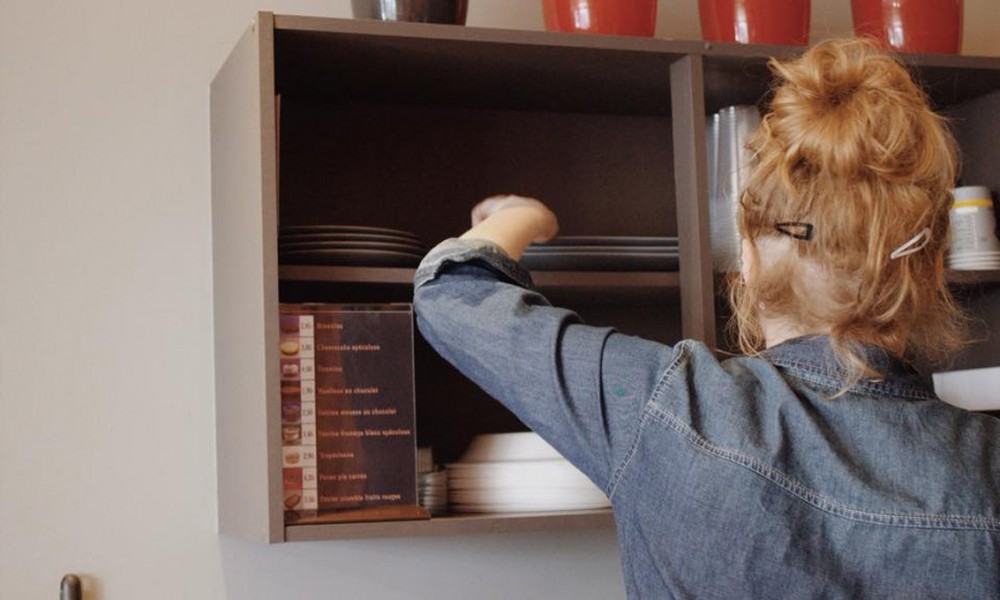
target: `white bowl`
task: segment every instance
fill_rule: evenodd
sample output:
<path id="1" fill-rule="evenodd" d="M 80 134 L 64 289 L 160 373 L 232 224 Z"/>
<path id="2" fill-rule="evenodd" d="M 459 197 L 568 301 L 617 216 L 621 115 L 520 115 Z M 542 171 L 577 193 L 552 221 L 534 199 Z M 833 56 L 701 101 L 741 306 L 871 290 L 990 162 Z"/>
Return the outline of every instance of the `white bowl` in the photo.
<path id="1" fill-rule="evenodd" d="M 558 486 L 594 487 L 593 483 L 584 474 L 571 464 L 563 459 L 558 460 L 494 462 L 490 463 L 455 463 L 448 465 L 448 484 L 450 489 L 476 489 L 502 487 L 529 486 L 529 487 Z"/>
<path id="2" fill-rule="evenodd" d="M 1000 367 L 964 370 L 938 373 L 933 373 L 933 381 L 936 394 L 944 401 L 955 406 L 969 410 L 1000 410 Z"/>
<path id="3" fill-rule="evenodd" d="M 476 436 L 460 459 L 460 463 L 496 462 L 511 461 L 564 459 L 561 455 L 537 434 L 532 432 L 516 432 L 518 433 L 484 434 Z"/>

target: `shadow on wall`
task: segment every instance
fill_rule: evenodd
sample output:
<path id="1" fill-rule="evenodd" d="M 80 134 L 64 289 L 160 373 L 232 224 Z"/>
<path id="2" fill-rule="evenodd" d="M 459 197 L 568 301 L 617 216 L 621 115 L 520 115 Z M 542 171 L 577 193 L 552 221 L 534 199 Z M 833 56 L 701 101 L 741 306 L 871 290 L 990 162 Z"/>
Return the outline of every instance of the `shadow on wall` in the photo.
<path id="1" fill-rule="evenodd" d="M 220 549 L 227 598 L 244 600 L 281 598 L 289 600 L 364 596 L 381 600 L 443 600 L 533 598 L 587 600 L 625 598 L 617 541 L 613 531 L 585 532 L 519 534 L 293 543 L 268 546 L 220 535 Z"/>

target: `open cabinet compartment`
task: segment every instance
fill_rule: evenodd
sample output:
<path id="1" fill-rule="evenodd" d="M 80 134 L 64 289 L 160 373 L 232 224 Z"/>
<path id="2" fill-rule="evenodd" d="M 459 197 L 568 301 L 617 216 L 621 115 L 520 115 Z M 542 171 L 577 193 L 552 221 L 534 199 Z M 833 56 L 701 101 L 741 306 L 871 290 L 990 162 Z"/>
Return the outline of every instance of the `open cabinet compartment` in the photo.
<path id="1" fill-rule="evenodd" d="M 512 192 L 544 199 L 560 217 L 562 235 L 675 236 L 677 231 L 674 207 L 668 56 L 630 51 L 617 52 L 493 41 L 374 36 L 366 34 L 282 29 L 280 17 L 275 32 L 276 93 L 279 97 L 279 225 L 353 225 L 386 227 L 414 232 L 429 245 L 461 233 L 469 226 L 469 211 L 475 202 L 495 193 Z M 438 462 L 454 462 L 476 434 L 525 429 L 518 420 L 453 370 L 419 339 L 416 360 L 419 445 L 432 445 Z M 614 299 L 615 278 L 625 281 L 621 274 L 538 272 L 539 285 L 596 323 L 621 326 L 615 317 L 627 317 L 626 330 L 667 340 L 677 329 L 677 302 L 655 306 L 649 287 L 666 299 L 666 291 L 642 284 L 643 274 L 634 275 L 637 297 L 647 296 L 646 306 L 620 308 L 637 302 L 622 292 Z M 405 273 L 386 271 L 384 283 L 355 280 L 341 269 L 341 281 L 308 282 L 308 272 L 325 279 L 324 268 L 302 269 L 287 267 L 278 293 L 282 302 L 408 301 L 413 294 Z M 659 288 L 677 274 L 644 274 Z"/>

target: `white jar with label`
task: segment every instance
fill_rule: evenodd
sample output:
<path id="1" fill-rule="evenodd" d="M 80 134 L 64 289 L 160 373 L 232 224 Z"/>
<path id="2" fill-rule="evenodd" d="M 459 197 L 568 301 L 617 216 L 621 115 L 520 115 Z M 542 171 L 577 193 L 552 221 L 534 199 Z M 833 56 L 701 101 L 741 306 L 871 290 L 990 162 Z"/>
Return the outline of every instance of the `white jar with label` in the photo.
<path id="1" fill-rule="evenodd" d="M 954 204 L 950 213 L 951 223 L 951 245 L 949 251 L 949 268 L 965 270 L 994 269 L 1000 268 L 1000 240 L 997 236 L 997 224 L 994 205 L 989 188 L 982 186 L 966 186 L 953 189 Z"/>

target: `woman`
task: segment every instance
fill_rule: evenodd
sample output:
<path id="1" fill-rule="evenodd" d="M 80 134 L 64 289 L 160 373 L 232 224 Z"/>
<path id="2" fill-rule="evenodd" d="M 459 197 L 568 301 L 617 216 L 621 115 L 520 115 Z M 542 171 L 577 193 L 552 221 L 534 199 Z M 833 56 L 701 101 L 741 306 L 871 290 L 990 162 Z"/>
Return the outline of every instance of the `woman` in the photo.
<path id="1" fill-rule="evenodd" d="M 491 198 L 475 208 L 473 228 L 458 239 L 444 242 L 429 254 L 416 274 L 415 306 L 422 334 L 440 353 L 557 448 L 607 493 L 614 509 L 629 597 L 810 598 L 1000 598 L 1000 421 L 942 404 L 901 357 L 939 358 L 961 345 L 961 318 L 942 275 L 955 163 L 954 141 L 903 67 L 865 41 L 844 40 L 821 43 L 796 60 L 771 65 L 779 80 L 769 113 L 751 144 L 755 159 L 738 220 L 743 244 L 743 272 L 730 289 L 738 336 L 746 356 L 720 362 L 701 342 L 683 341 L 672 347 L 585 325 L 573 313 L 549 306 L 516 261 L 529 243 L 551 239 L 557 231 L 556 217 L 538 201 L 514 196 Z"/>

